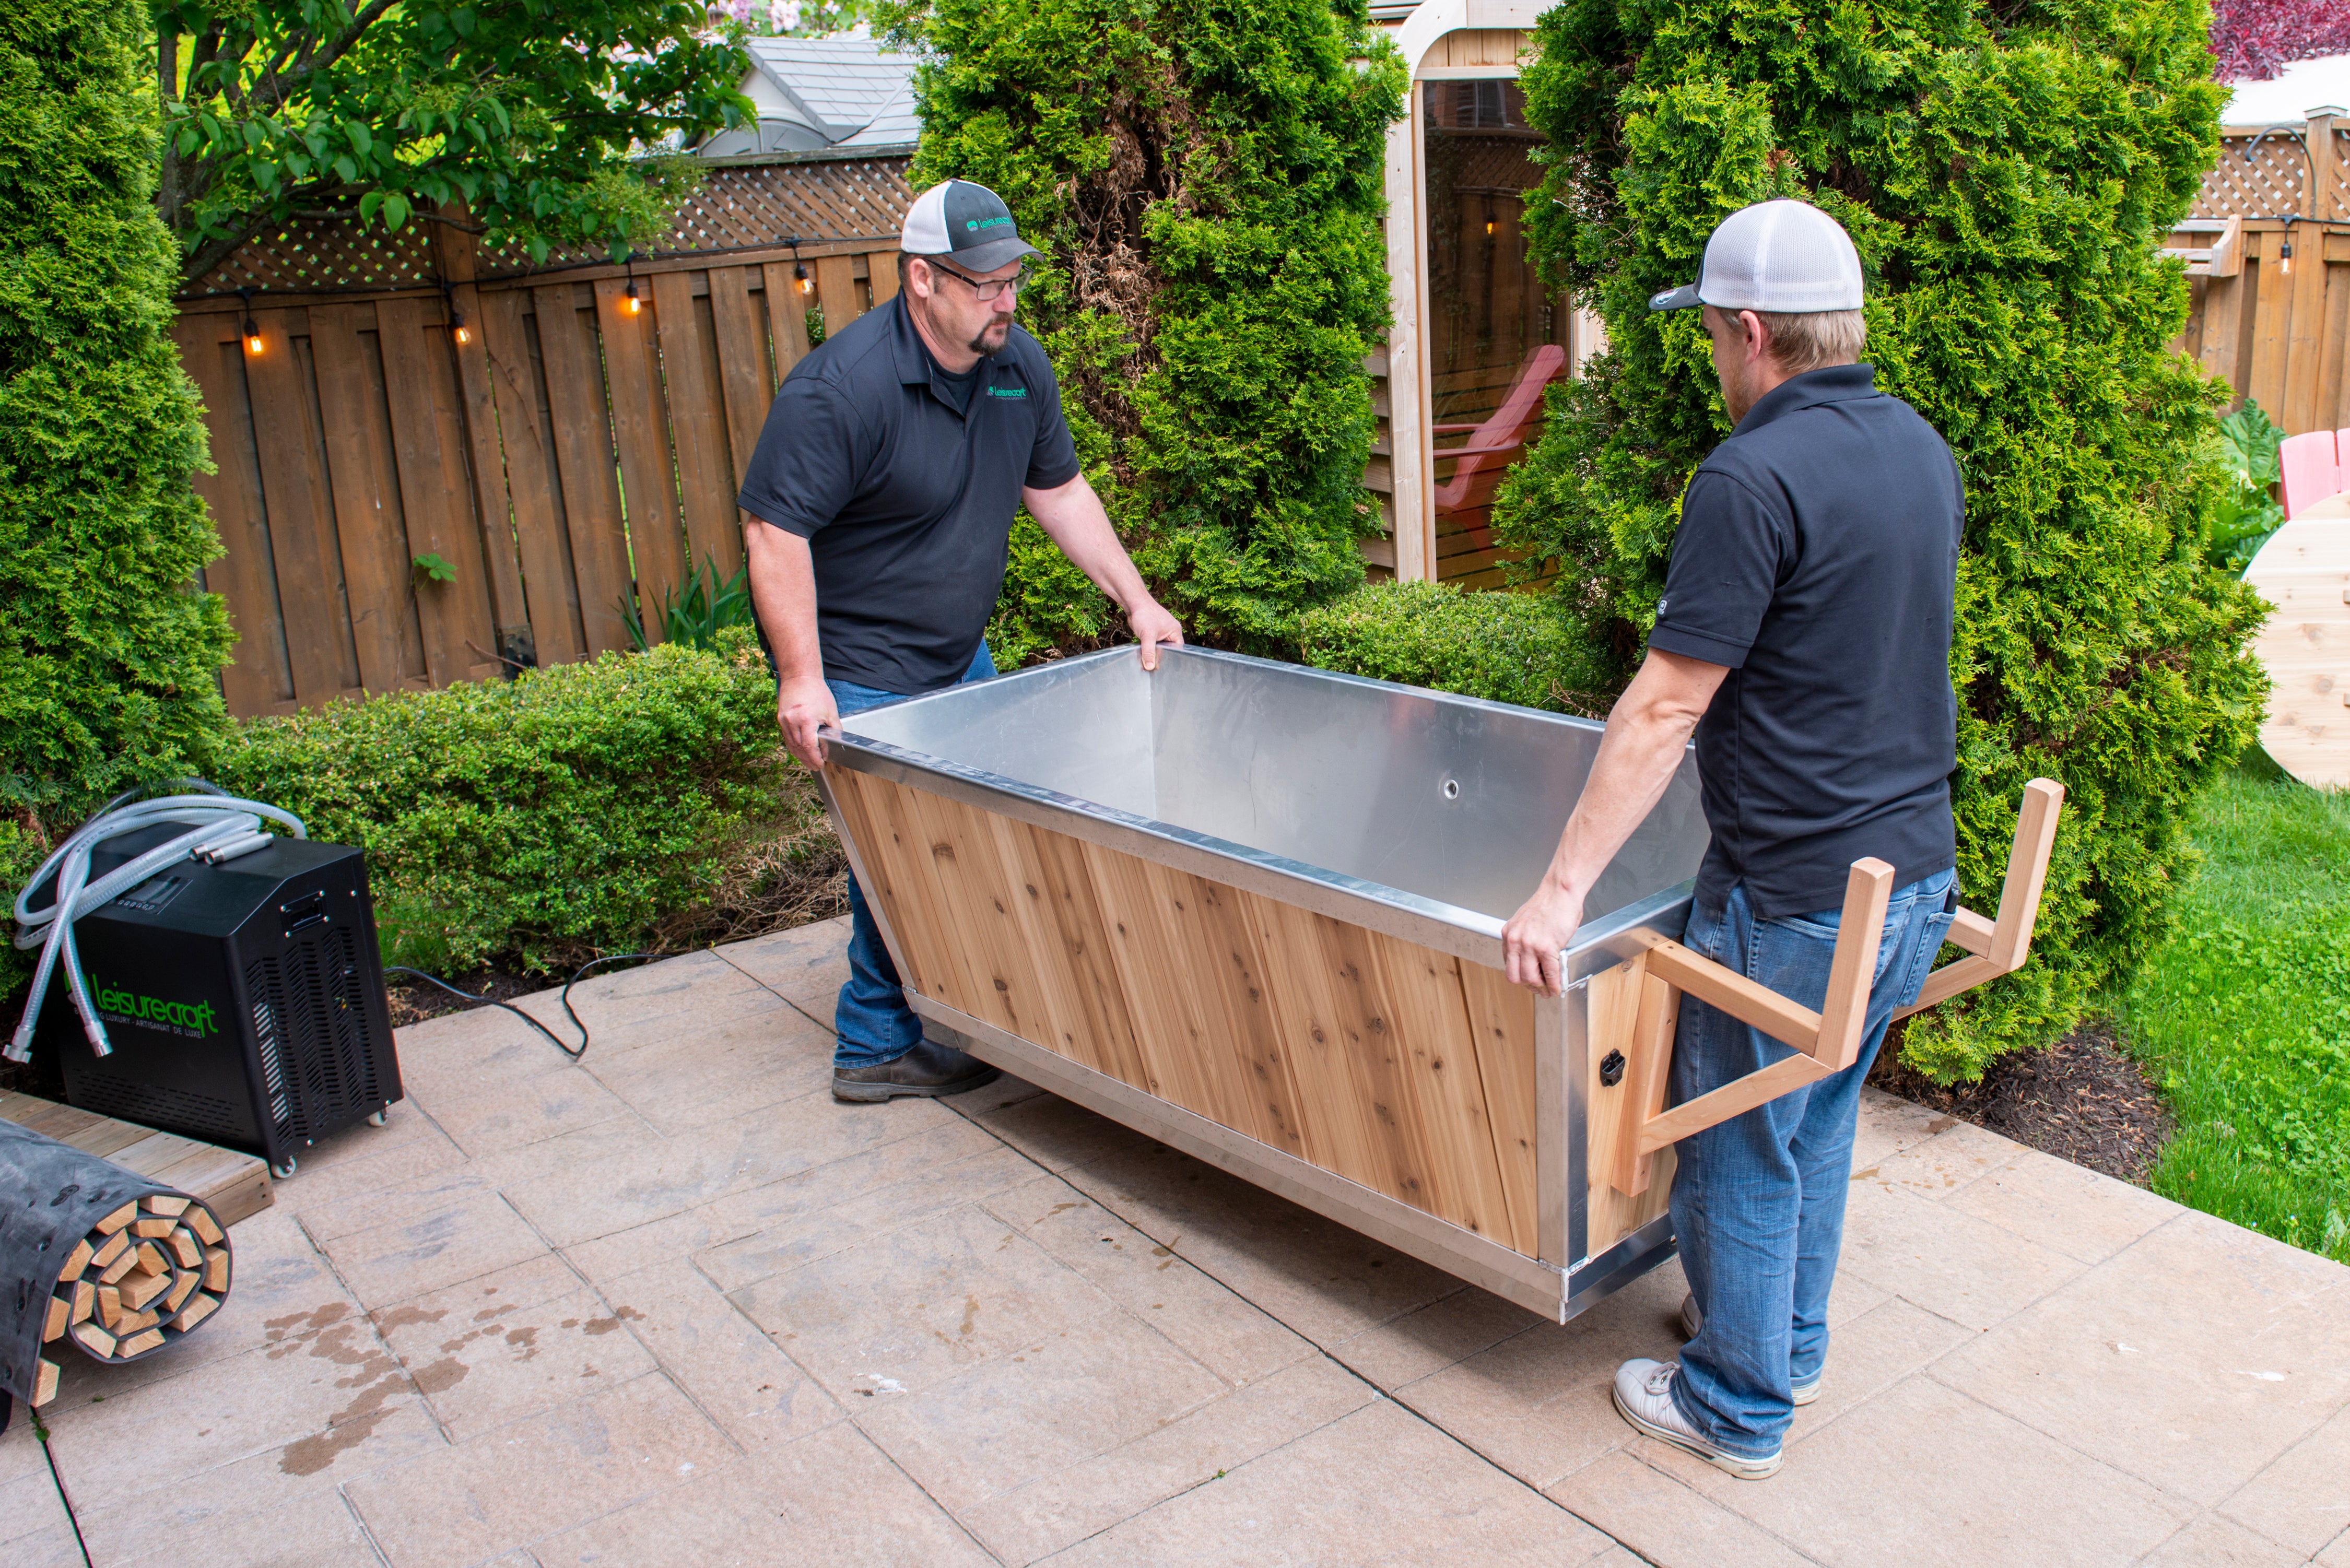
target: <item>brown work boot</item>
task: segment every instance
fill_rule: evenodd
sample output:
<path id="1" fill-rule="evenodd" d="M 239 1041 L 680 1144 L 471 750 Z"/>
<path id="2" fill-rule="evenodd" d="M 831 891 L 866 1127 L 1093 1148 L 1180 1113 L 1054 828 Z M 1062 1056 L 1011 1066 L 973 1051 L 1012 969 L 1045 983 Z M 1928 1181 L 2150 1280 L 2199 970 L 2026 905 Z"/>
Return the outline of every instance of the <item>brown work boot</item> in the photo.
<path id="1" fill-rule="evenodd" d="M 833 1085 L 834 1099 L 844 1102 L 877 1102 L 902 1096 L 938 1096 L 954 1095 L 985 1085 L 1002 1075 L 999 1070 L 965 1053 L 924 1039 L 899 1058 L 885 1063 L 855 1069 L 836 1069 Z"/>

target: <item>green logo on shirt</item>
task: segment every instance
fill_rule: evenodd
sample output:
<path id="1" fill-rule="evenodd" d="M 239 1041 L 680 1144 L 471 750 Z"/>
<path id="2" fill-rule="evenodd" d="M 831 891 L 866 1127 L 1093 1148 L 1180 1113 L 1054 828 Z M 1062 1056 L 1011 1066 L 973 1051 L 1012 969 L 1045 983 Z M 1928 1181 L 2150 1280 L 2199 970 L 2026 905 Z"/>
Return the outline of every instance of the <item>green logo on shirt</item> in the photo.
<path id="1" fill-rule="evenodd" d="M 1024 387 L 999 387 L 988 388 L 990 395 L 1000 398 L 1025 399 L 1029 393 Z"/>

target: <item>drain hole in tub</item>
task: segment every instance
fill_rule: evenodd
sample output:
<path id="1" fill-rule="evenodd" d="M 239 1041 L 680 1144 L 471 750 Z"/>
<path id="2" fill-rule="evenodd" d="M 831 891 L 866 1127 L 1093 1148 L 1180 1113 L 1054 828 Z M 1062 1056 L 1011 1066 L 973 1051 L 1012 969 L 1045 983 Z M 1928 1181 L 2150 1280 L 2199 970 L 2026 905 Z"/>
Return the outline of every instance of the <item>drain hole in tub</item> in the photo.
<path id="1" fill-rule="evenodd" d="M 1440 785 L 1440 793 L 1443 798 L 1448 801 L 1455 800 L 1461 795 L 1461 785 L 1457 779 L 1446 778 Z"/>

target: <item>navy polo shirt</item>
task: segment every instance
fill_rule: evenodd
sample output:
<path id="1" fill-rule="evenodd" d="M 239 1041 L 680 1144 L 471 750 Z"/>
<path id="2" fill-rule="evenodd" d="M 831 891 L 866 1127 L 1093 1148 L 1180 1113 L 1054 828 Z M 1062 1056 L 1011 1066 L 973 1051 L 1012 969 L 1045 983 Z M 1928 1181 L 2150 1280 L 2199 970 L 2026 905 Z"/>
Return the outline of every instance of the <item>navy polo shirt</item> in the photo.
<path id="1" fill-rule="evenodd" d="M 1704 810 L 1713 836 L 1698 877 L 1698 898 L 1716 909 L 1738 882 L 1764 919 L 1840 908 L 1851 861 L 1872 855 L 1894 865 L 1896 888 L 1952 867 L 1956 847 L 1948 780 L 1955 766 L 1955 701 L 1950 673 L 1956 571 L 1964 516 L 1963 486 L 1947 444 L 1911 406 L 1876 389 L 1871 367 L 1851 364 L 1796 375 L 1764 395 L 1690 479 L 1649 647 L 1730 668 L 1695 733 Z"/>
<path id="2" fill-rule="evenodd" d="M 819 647 L 827 677 L 909 696 L 953 685 L 972 663 L 1001 589 L 1011 527 L 1024 487 L 1055 489 L 1080 472 L 1048 358 L 1032 336 L 1014 324 L 1002 350 L 980 360 L 970 383 L 945 375 L 921 341 L 900 295 L 831 336 L 794 368 L 771 406 L 737 503 L 748 514 L 809 540 L 815 571 Z"/>

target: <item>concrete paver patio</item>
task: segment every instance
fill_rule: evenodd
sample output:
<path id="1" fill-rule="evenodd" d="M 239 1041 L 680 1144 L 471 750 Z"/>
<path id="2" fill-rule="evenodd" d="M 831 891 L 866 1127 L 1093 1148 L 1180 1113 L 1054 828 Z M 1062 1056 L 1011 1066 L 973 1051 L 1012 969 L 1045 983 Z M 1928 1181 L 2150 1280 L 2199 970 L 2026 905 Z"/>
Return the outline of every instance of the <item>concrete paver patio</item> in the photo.
<path id="1" fill-rule="evenodd" d="M 596 1038 L 578 1064 L 498 1011 L 434 1020 L 400 1036 L 409 1096 L 383 1129 L 359 1128 L 310 1153 L 268 1210 L 235 1228 L 236 1291 L 216 1320 L 168 1355 L 111 1370 L 73 1357 L 48 1422 L 94 1563 L 306 1565 L 1123 1564 L 2218 1564 L 2350 1566 L 2350 1271 L 1887 1096 L 1866 1103 L 1824 1397 L 1797 1416 L 1781 1475 L 1743 1484 L 1630 1432 L 1610 1408 L 1607 1380 L 1627 1355 L 1671 1355 L 1681 1276 L 1671 1264 L 1562 1328 L 1018 1082 L 946 1101 L 846 1107 L 829 1099 L 827 1022 L 846 933 L 837 921 L 590 981 L 573 993 Z M 0 1560 L 17 1568 L 82 1561 L 27 1422 L 0 1438 Z M 523 1004 L 554 1021 L 552 992 Z"/>

